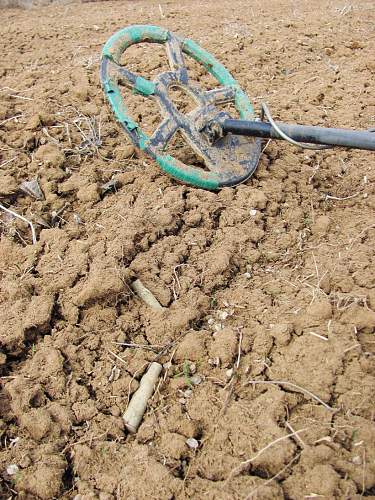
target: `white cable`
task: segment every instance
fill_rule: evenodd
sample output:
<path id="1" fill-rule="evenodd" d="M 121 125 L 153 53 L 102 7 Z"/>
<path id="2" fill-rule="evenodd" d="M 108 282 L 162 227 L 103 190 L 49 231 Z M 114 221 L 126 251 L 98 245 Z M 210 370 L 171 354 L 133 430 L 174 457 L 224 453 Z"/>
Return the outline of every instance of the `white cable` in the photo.
<path id="1" fill-rule="evenodd" d="M 325 145 L 314 145 L 306 143 L 296 141 L 283 132 L 276 123 L 273 119 L 269 109 L 266 103 L 262 102 L 261 104 L 263 113 L 267 118 L 269 122 L 277 133 L 285 140 L 290 143 L 296 146 L 304 149 L 317 150 L 331 149 L 331 146 Z"/>

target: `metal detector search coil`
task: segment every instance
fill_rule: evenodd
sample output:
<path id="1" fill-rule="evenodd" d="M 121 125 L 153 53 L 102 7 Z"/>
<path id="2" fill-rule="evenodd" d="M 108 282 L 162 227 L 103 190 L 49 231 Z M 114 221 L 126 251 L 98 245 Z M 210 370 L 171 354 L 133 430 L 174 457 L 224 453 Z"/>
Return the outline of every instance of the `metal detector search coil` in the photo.
<path id="1" fill-rule="evenodd" d="M 334 146 L 363 149 L 375 151 L 375 133 L 371 131 L 358 131 L 286 124 L 274 121 L 265 103 L 261 104 L 269 122 L 256 119 L 252 104 L 236 80 L 215 58 L 190 39 L 183 39 L 164 29 L 149 25 L 134 25 L 118 31 L 105 44 L 102 53 L 100 76 L 105 95 L 117 119 L 135 146 L 153 158 L 165 172 L 180 181 L 204 189 L 217 190 L 226 186 L 235 186 L 247 180 L 256 169 L 261 152 L 261 138 L 285 140 L 299 147 L 313 149 L 312 144 L 317 144 L 316 150 Z M 133 73 L 120 64 L 120 57 L 128 47 L 141 42 L 161 43 L 165 45 L 170 68 L 151 81 Z M 148 136 L 129 115 L 121 91 L 121 86 L 125 86 L 133 92 L 157 101 L 164 119 L 152 135 Z M 165 148 L 178 130 L 202 159 L 209 171 L 185 164 L 170 155 L 164 153 Z M 209 73 L 222 85 L 218 88 L 208 91 L 202 90 L 190 80 L 184 61 L 184 54 L 191 57 L 204 66 Z M 182 114 L 168 97 L 168 90 L 172 87 L 181 88 L 195 100 L 197 107 L 187 114 Z M 218 110 L 218 106 L 226 103 L 233 103 L 240 116 L 239 120 L 232 119 L 228 112 Z"/>
<path id="2" fill-rule="evenodd" d="M 102 52 L 100 75 L 104 92 L 116 118 L 132 141 L 135 146 L 153 158 L 165 172 L 178 180 L 194 186 L 211 190 L 216 190 L 226 186 L 234 186 L 248 179 L 256 169 L 261 151 L 261 139 L 237 136 L 230 134 L 220 137 L 213 145 L 202 131 L 208 122 L 223 120 L 231 117 L 227 113 L 219 112 L 215 105 L 229 102 L 233 102 L 243 120 L 253 120 L 255 116 L 253 106 L 240 86 L 224 66 L 192 40 L 182 39 L 170 32 L 159 27 L 147 25 L 129 26 L 117 32 L 106 43 Z M 141 42 L 148 42 L 165 44 L 171 70 L 160 74 L 152 81 L 136 75 L 120 65 L 120 57 L 128 47 Z M 134 92 L 156 100 L 160 106 L 164 120 L 150 138 L 129 115 L 120 90 L 122 84 Z M 178 130 L 204 161 L 209 171 L 184 164 L 172 156 L 163 154 L 163 150 Z M 206 92 L 190 82 L 183 54 L 190 56 L 200 63 L 212 74 L 223 87 Z M 171 86 L 183 88 L 197 103 L 196 109 L 186 115 L 181 114 L 168 97 L 168 90 Z"/>

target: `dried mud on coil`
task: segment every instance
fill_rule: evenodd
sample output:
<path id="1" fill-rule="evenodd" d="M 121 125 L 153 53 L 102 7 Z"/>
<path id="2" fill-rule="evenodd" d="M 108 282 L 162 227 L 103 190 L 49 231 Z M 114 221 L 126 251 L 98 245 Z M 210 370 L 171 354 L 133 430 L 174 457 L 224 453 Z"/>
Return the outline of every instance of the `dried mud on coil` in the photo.
<path id="1" fill-rule="evenodd" d="M 2 59 L 0 65 L 0 202 L 34 223 L 38 242 L 32 246 L 29 226 L 0 211 L 0 330 L 0 482 L 1 498 L 147 499 L 195 498 L 230 499 L 375 498 L 374 352 L 375 304 L 374 154 L 357 151 L 298 151 L 282 143 L 268 143 L 255 176 L 242 186 L 213 193 L 176 184 L 145 157 L 139 157 L 115 123 L 104 102 L 98 78 L 100 47 L 115 30 L 132 23 L 159 24 L 198 41 L 231 70 L 257 106 L 265 99 L 278 119 L 330 126 L 374 128 L 375 102 L 375 15 L 372 2 L 271 2 L 226 2 L 206 2 L 124 2 L 60 5 L 27 11 L 3 10 L 1 28 Z M 162 378 L 136 436 L 126 434 L 121 416 L 149 363 L 155 359 L 164 364 Z M 141 57 L 134 46 L 129 53 L 130 70 L 156 75 L 165 65 L 154 45 Z M 134 117 L 151 130 L 158 124 L 158 111 L 146 102 L 129 103 Z M 132 293 L 130 284 L 140 278 L 165 309 L 152 311 Z M 21 182 L 37 178 L 44 198 L 36 200 L 19 189 Z M 208 88 L 212 83 L 199 66 L 189 62 L 192 78 Z M 186 158 L 195 158 L 181 147 Z"/>

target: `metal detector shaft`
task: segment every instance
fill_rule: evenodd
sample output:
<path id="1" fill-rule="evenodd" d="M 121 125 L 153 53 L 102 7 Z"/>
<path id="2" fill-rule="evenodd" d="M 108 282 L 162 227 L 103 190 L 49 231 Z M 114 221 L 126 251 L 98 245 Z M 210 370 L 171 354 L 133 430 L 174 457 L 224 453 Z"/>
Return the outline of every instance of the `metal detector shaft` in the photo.
<path id="1" fill-rule="evenodd" d="M 294 140 L 300 142 L 315 144 L 335 146 L 375 151 L 375 132 L 365 131 L 354 131 L 346 129 L 326 128 L 315 126 L 311 126 L 295 125 L 276 122 L 281 131 Z M 266 122 L 226 119 L 222 125 L 223 132 L 238 135 L 258 137 L 269 139 L 283 139 L 272 126 L 270 123 Z"/>

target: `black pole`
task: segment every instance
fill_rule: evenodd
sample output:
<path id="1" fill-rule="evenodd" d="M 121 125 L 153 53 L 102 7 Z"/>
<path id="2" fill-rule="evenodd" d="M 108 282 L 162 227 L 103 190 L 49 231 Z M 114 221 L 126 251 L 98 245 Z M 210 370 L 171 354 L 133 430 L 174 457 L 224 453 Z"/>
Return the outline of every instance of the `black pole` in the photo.
<path id="1" fill-rule="evenodd" d="M 296 141 L 322 145 L 337 146 L 375 151 L 375 132 L 365 131 L 356 131 L 345 129 L 326 128 L 315 126 L 292 125 L 276 122 L 277 126 L 289 137 Z M 223 132 L 237 135 L 252 136 L 270 139 L 283 139 L 272 126 L 270 123 L 266 122 L 226 119 L 222 125 Z"/>

